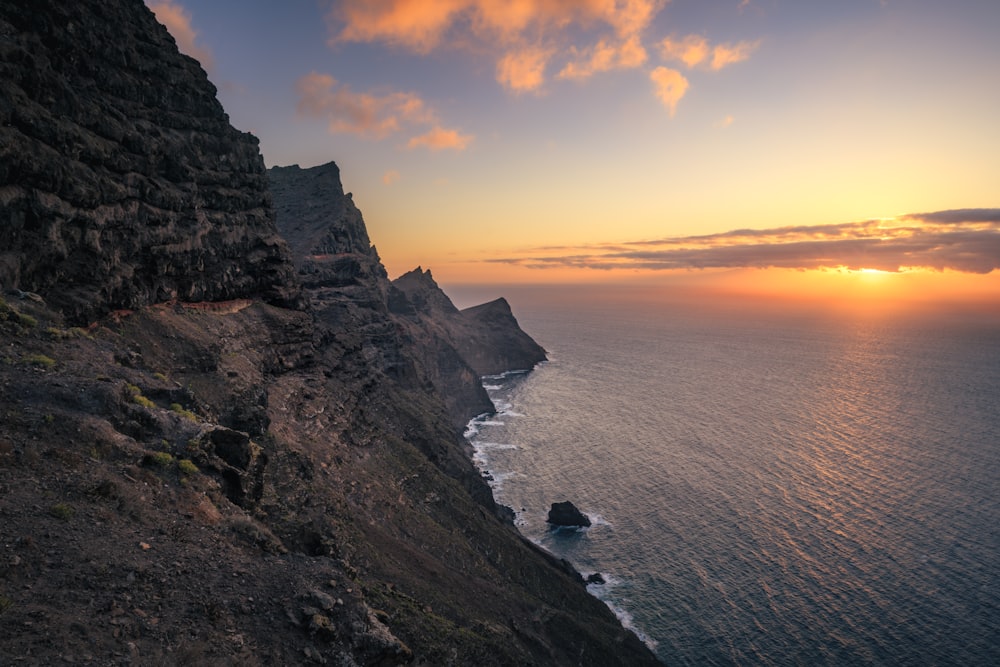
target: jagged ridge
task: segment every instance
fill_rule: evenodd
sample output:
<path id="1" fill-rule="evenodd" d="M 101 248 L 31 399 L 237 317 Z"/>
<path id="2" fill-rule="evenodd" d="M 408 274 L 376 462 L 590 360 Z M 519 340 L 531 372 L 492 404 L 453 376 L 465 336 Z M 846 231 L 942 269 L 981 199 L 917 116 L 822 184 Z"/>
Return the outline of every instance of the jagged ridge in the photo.
<path id="1" fill-rule="evenodd" d="M 535 664 L 653 664 L 653 655 L 583 588 L 578 574 L 520 538 L 472 465 L 433 379 L 434 364 L 422 347 L 435 321 L 418 307 L 394 316 L 388 304 L 409 298 L 388 283 L 365 231 L 341 247 L 336 225 L 314 237 L 346 252 L 361 270 L 344 280 L 334 275 L 310 285 L 300 308 L 291 256 L 275 233 L 255 142 L 224 124 L 205 74 L 182 55 L 139 0 L 86 0 L 70 3 L 0 3 L 0 56 L 5 152 L 0 190 L 5 222 L 0 242 L 6 298 L 0 302 L 0 335 L 6 342 L 0 373 L 0 540 L 8 549 L 0 566 L 0 653 L 14 661 L 157 664 Z M 105 124 L 139 124 L 142 132 L 94 137 Z M 119 157 L 144 168 L 115 170 Z M 99 318 L 88 330 L 69 326 Z"/>

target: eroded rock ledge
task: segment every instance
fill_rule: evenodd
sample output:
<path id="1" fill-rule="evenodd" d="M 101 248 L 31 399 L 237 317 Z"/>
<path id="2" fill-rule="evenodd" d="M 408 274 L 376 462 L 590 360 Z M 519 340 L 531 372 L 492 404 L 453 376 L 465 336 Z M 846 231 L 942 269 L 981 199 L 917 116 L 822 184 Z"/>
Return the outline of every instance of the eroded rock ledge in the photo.
<path id="1" fill-rule="evenodd" d="M 280 207 L 278 216 L 300 232 L 288 234 L 292 252 L 277 233 L 265 171 L 254 138 L 231 128 L 203 71 L 177 48 L 140 0 L 17 1 L 0 0 L 0 336 L 0 545 L 0 655 L 14 663 L 144 664 L 537 665 L 654 665 L 654 655 L 582 586 L 579 575 L 518 536 L 464 451 L 455 423 L 477 407 L 476 394 L 462 394 L 486 368 L 456 344 L 450 312 L 427 272 L 412 276 L 418 287 L 390 284 L 357 211 L 328 165 L 295 201 L 332 197 L 337 213 Z M 509 325 L 509 307 L 486 308 Z"/>

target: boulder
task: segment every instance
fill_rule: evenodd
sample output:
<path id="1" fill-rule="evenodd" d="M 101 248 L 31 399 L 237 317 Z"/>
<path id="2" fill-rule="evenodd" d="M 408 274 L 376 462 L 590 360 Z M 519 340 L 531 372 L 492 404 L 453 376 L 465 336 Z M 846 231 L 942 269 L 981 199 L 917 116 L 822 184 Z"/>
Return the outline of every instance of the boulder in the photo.
<path id="1" fill-rule="evenodd" d="M 572 502 L 566 501 L 562 502 L 553 503 L 548 514 L 547 522 L 554 527 L 589 527 L 591 523 L 590 519 L 575 506 Z"/>

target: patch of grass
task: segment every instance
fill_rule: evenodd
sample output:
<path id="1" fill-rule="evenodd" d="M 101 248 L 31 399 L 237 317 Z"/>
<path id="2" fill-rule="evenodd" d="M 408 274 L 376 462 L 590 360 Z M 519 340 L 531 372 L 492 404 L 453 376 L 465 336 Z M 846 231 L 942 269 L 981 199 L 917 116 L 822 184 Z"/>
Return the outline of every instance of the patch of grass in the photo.
<path id="1" fill-rule="evenodd" d="M 2 614 L 12 607 L 14 603 L 12 599 L 4 595 L 0 595 L 0 614 Z"/>
<path id="2" fill-rule="evenodd" d="M 191 411 L 186 409 L 178 403 L 173 403 L 169 406 L 172 411 L 189 420 L 195 422 L 199 421 L 197 415 Z"/>
<path id="3" fill-rule="evenodd" d="M 168 380 L 167 376 L 161 372 L 157 372 L 153 374 L 154 378 L 163 382 L 167 382 Z"/>
<path id="4" fill-rule="evenodd" d="M 37 319 L 29 315 L 21 313 L 17 313 L 17 323 L 23 328 L 32 328 L 37 327 L 38 323 Z"/>
<path id="5" fill-rule="evenodd" d="M 93 338 L 88 331 L 79 327 L 73 327 L 68 329 L 64 329 L 57 327 L 51 326 L 46 328 L 45 333 L 51 338 L 58 340 L 81 338 Z"/>
<path id="6" fill-rule="evenodd" d="M 131 401 L 136 404 L 146 408 L 151 408 L 156 407 L 156 404 L 151 400 L 143 395 L 140 388 L 138 386 L 131 384 L 127 384 L 126 389 L 130 396 Z"/>
<path id="7" fill-rule="evenodd" d="M 67 521 L 73 517 L 75 513 L 74 508 L 65 503 L 58 503 L 51 506 L 48 511 L 50 515 L 60 520 Z"/>
<path id="8" fill-rule="evenodd" d="M 55 360 L 43 354 L 32 354 L 24 356 L 24 361 L 29 364 L 38 367 L 49 369 L 53 368 L 56 364 Z"/>
<path id="9" fill-rule="evenodd" d="M 195 464 L 189 459 L 180 459 L 178 462 L 178 468 L 181 473 L 188 475 L 197 473 L 199 470 L 196 464 Z"/>
<path id="10" fill-rule="evenodd" d="M 174 461 L 173 456 L 167 452 L 156 452 L 146 456 L 145 458 L 150 464 L 162 467 L 170 466 Z"/>

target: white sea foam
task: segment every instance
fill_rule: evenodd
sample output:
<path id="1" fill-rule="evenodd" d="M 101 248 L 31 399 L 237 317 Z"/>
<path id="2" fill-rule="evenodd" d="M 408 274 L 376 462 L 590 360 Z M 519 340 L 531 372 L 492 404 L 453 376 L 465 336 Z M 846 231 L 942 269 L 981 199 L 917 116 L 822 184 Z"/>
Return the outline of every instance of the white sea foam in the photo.
<path id="1" fill-rule="evenodd" d="M 605 583 L 587 583 L 587 589 L 590 594 L 603 602 L 615 615 L 624 627 L 630 630 L 644 643 L 655 652 L 658 643 L 643 632 L 641 628 L 637 625 L 632 614 L 624 608 L 613 602 L 609 593 L 623 582 L 612 574 L 600 573 Z M 581 573 L 586 580 L 592 573 Z"/>

